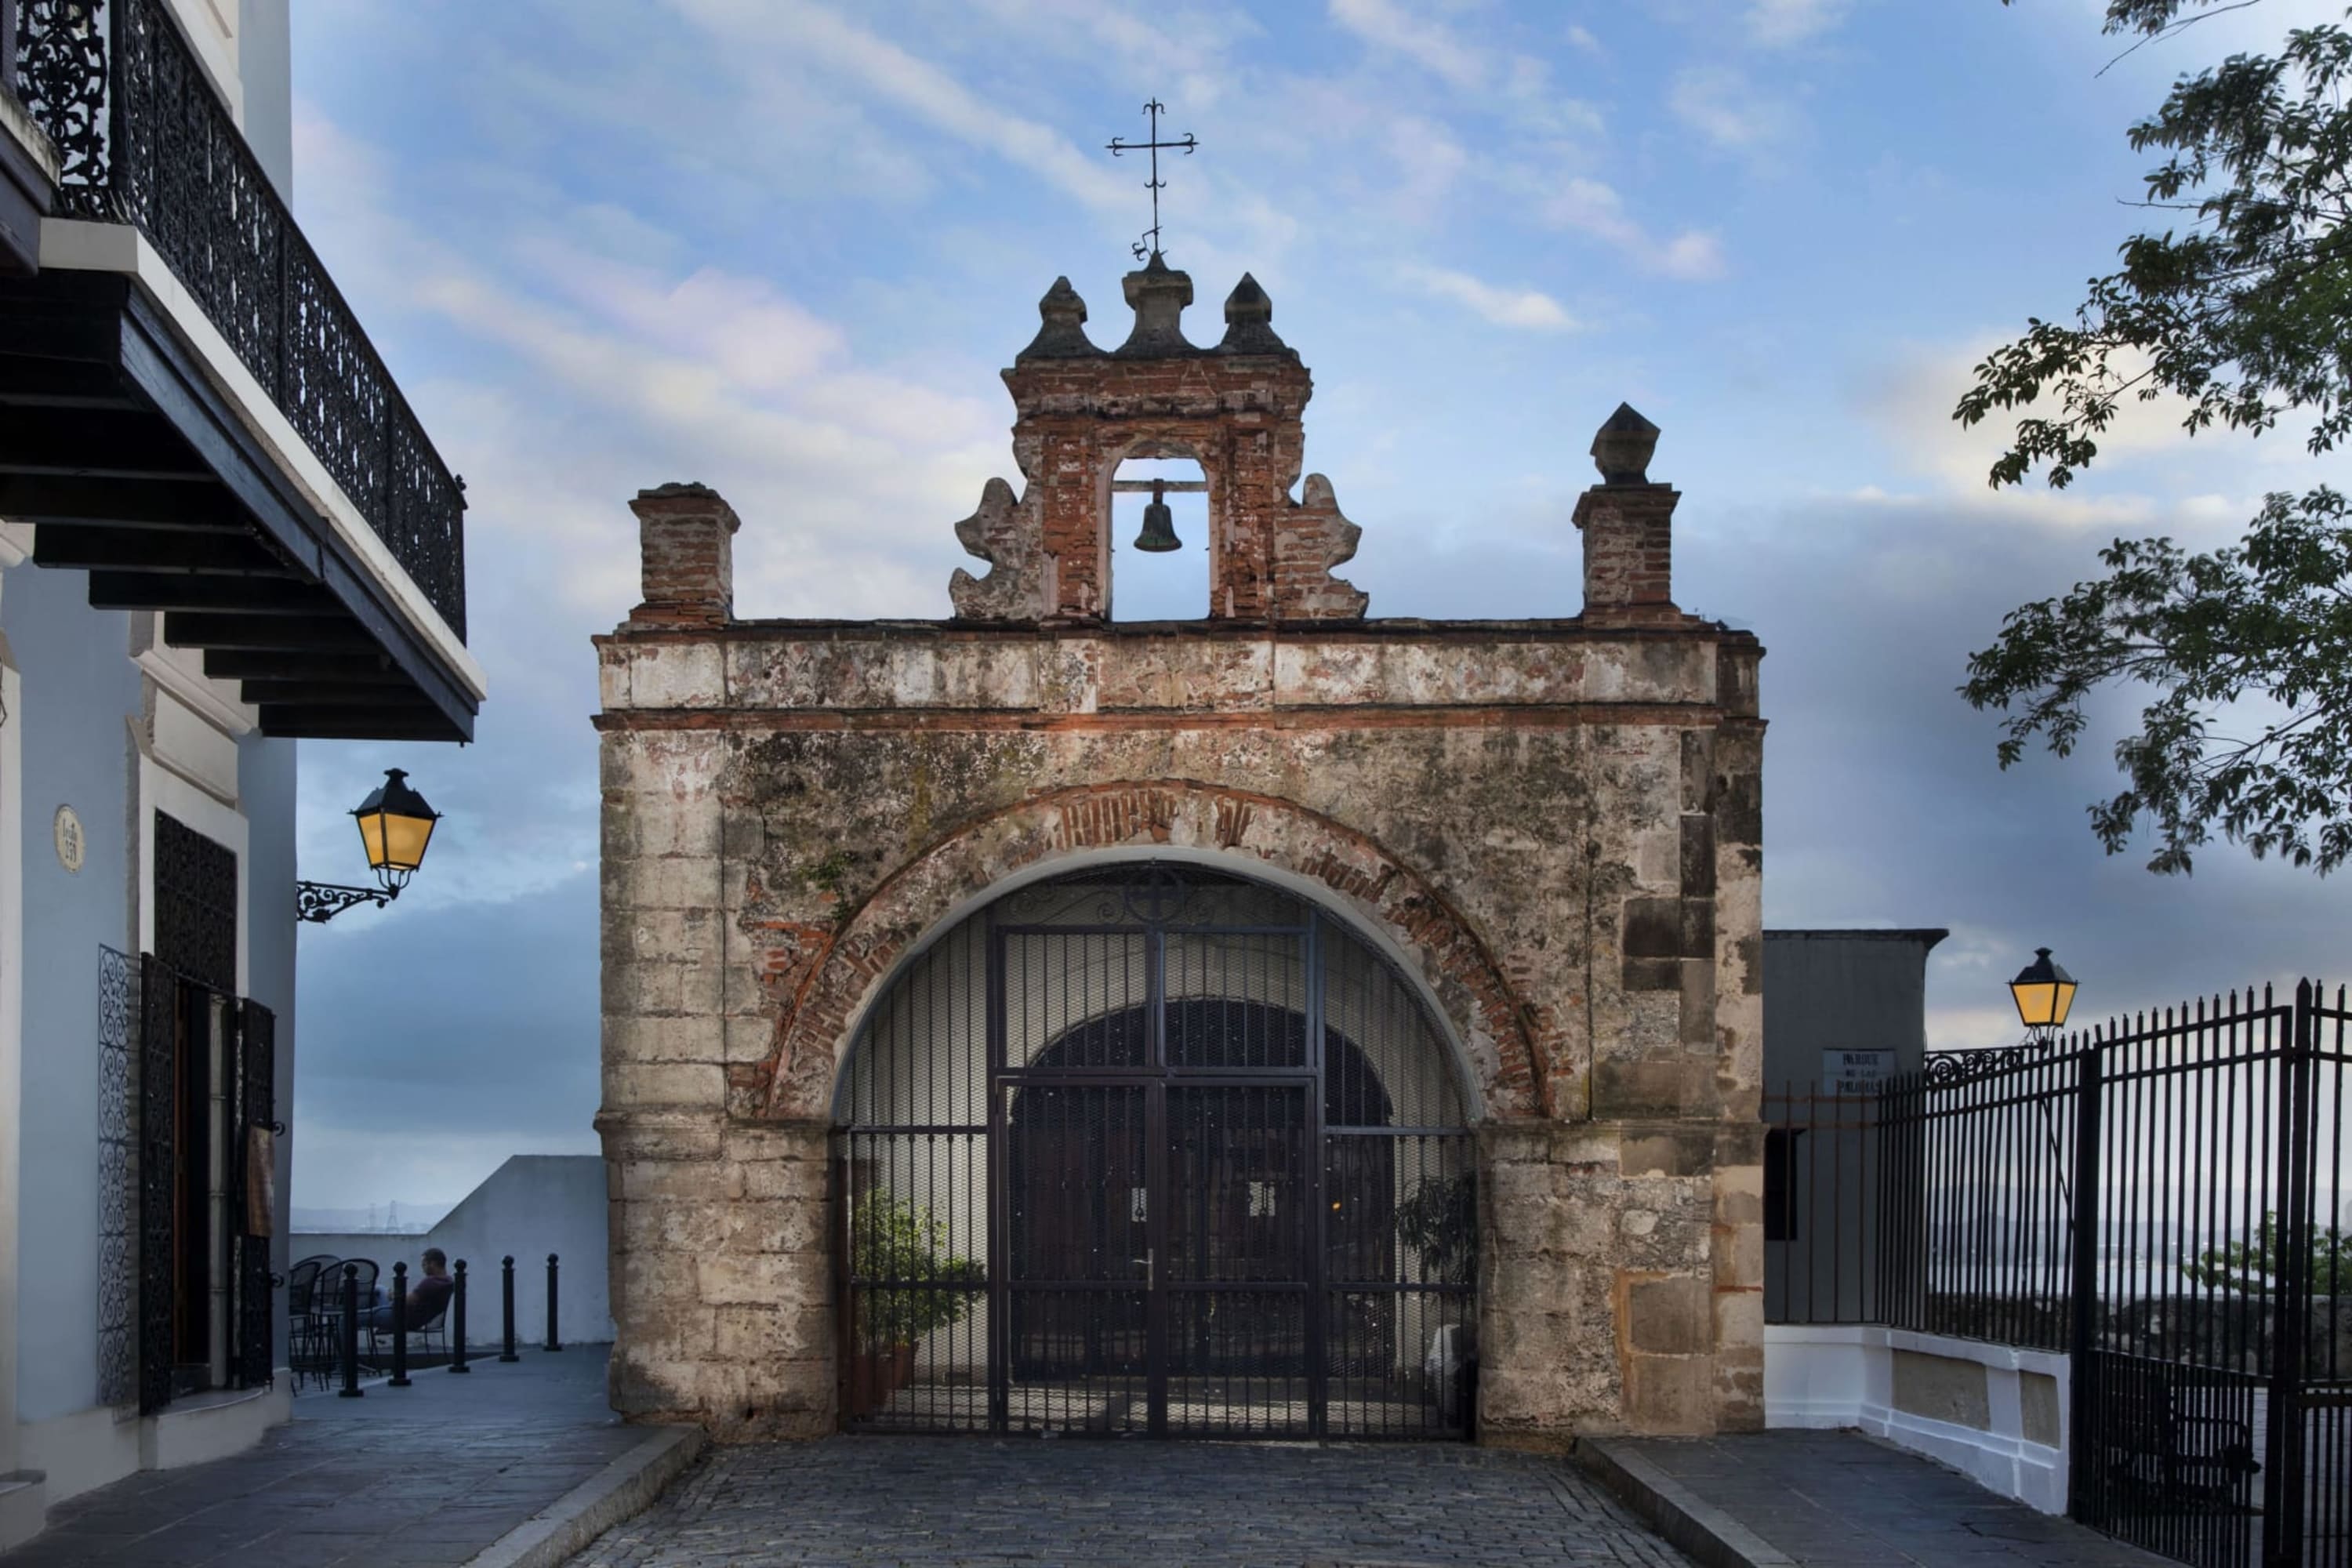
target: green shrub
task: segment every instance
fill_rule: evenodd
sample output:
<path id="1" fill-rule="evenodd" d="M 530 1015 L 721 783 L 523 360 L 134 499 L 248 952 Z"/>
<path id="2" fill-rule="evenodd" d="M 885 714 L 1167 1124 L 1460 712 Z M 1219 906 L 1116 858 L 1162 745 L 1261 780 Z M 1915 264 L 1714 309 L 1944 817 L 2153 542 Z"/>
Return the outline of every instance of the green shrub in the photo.
<path id="1" fill-rule="evenodd" d="M 947 1250 L 948 1223 L 934 1217 L 929 1210 L 878 1188 L 857 1198 L 851 1215 L 853 1275 L 860 1280 L 883 1282 L 860 1285 L 856 1290 L 855 1315 L 859 1346 L 870 1352 L 915 1343 L 929 1333 L 959 1321 L 986 1286 L 983 1266 Z"/>

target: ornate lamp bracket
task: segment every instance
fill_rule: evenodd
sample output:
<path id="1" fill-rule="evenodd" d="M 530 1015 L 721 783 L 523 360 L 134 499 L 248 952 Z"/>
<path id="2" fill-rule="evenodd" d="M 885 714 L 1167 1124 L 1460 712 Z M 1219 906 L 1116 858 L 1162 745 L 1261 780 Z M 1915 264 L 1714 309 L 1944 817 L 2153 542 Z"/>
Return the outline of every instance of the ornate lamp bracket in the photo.
<path id="1" fill-rule="evenodd" d="M 298 920 L 323 923 L 347 910 L 364 902 L 385 907 L 398 896 L 399 886 L 368 888 L 299 881 L 296 885 Z"/>

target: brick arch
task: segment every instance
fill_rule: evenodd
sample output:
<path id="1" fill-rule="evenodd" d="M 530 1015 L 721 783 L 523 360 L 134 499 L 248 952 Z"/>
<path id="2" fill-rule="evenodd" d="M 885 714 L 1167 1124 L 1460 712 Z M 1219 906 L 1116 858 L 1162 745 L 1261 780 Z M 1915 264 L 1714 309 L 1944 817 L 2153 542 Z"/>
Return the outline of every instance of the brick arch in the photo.
<path id="1" fill-rule="evenodd" d="M 1189 782 L 1176 781 L 1079 787 L 1041 795 L 966 826 L 931 846 L 888 877 L 826 941 L 780 1015 L 761 1104 L 767 1117 L 827 1119 L 856 1028 L 905 958 L 1015 874 L 1104 849 L 1181 847 L 1228 861 L 1238 875 L 1276 870 L 1320 889 L 1358 924 L 1384 935 L 1416 968 L 1466 1060 L 1487 1121 L 1521 1121 L 1546 1114 L 1529 1011 L 1476 935 L 1433 885 L 1370 837 L 1287 800 Z"/>

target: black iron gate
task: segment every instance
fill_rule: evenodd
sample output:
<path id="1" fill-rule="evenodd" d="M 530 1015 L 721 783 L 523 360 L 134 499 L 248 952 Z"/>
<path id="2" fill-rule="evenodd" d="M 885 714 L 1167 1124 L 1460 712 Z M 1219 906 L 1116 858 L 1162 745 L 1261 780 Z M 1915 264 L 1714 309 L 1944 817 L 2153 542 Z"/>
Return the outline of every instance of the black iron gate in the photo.
<path id="1" fill-rule="evenodd" d="M 2050 1046 L 1930 1057 L 1928 1068 L 1872 1097 L 1768 1094 L 1768 1316 L 1775 1322 L 1866 1321 L 2065 1353 L 2072 1389 L 2065 1431 L 2070 1512 L 2098 1529 L 2201 1568 L 2352 1568 L 2352 1010 L 2306 981 L 2290 1000 L 2252 991 L 2116 1020 Z"/>
<path id="2" fill-rule="evenodd" d="M 1445 1041 L 1394 971 L 1354 937 L 1288 894 L 1236 879 L 1157 864 L 1024 889 L 948 934 L 894 983 L 859 1033 L 838 1145 L 845 1423 L 862 1429 L 1214 1436 L 1443 1436 L 1467 1433 L 1473 1382 L 1475 1211 L 1471 1149 Z"/>

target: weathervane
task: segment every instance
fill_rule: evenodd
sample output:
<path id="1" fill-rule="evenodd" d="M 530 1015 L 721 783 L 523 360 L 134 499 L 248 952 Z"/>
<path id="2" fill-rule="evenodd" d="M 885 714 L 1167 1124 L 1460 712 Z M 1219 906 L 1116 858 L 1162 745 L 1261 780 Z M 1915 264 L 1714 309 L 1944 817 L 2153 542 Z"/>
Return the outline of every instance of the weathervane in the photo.
<path id="1" fill-rule="evenodd" d="M 1153 224 L 1131 248 L 1138 261 L 1160 253 L 1160 230 L 1158 208 L 1159 193 L 1166 186 L 1159 175 L 1157 155 L 1160 149 L 1181 150 L 1189 155 L 1196 150 L 1197 140 L 1190 132 L 1180 141 L 1160 141 L 1158 136 L 1157 122 L 1159 115 L 1164 111 L 1164 105 L 1155 99 L 1143 106 L 1150 121 L 1150 140 L 1143 143 L 1131 143 L 1117 136 L 1107 146 L 1115 157 L 1128 151 L 1149 151 L 1152 170 L 1146 187 L 1151 194 Z"/>

